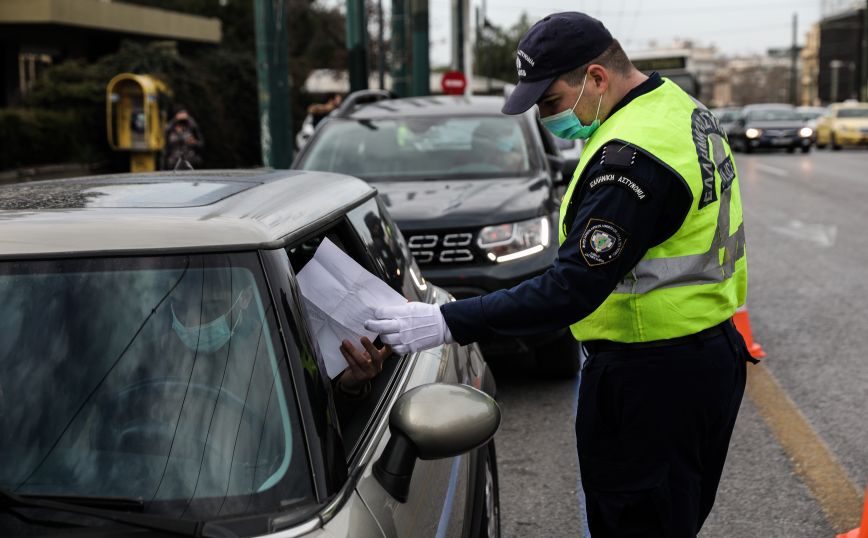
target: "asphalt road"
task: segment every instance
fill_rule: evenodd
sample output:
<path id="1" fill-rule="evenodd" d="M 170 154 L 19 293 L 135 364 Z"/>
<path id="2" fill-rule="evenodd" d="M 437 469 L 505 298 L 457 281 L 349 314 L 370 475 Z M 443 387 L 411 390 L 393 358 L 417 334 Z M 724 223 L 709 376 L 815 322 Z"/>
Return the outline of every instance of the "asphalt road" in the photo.
<path id="1" fill-rule="evenodd" d="M 742 405 L 715 508 L 702 531 L 701 538 L 744 537 L 831 538 L 858 525 L 868 474 L 868 225 L 868 150 L 821 151 L 806 155 L 778 153 L 736 156 L 745 211 L 749 266 L 748 306 L 754 335 L 769 356 L 752 374 L 751 388 Z M 585 535 L 573 429 L 578 381 L 550 381 L 527 375 L 533 366 L 516 360 L 496 370 L 504 421 L 497 438 L 504 536 L 580 536 Z"/>

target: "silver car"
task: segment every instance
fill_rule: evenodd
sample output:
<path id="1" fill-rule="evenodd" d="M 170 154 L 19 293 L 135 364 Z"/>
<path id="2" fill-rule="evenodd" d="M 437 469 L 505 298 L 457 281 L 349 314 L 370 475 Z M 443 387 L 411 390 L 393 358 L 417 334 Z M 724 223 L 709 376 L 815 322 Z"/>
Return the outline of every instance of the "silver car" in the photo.
<path id="1" fill-rule="evenodd" d="M 493 378 L 477 346 L 446 345 L 423 352 L 388 358 L 365 395 L 343 395 L 327 377 L 317 336 L 307 321 L 318 314 L 301 302 L 295 277 L 325 237 L 410 300 L 442 303 L 452 298 L 424 279 L 374 189 L 360 180 L 336 174 L 261 170 L 191 172 L 106 176 L 21 184 L 0 189 L 0 536 L 203 536 L 348 537 L 499 536 L 498 481 L 493 436 L 500 422 Z"/>

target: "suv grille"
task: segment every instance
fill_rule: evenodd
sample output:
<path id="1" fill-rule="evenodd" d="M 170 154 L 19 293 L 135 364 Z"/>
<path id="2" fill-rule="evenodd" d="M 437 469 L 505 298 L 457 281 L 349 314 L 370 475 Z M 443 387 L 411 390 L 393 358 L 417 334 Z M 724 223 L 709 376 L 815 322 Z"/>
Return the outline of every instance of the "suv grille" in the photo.
<path id="1" fill-rule="evenodd" d="M 409 247 L 419 265 L 469 263 L 475 261 L 476 256 L 473 244 L 474 234 L 470 232 L 464 232 L 440 234 L 441 233 L 433 233 L 410 235 L 408 241 Z"/>

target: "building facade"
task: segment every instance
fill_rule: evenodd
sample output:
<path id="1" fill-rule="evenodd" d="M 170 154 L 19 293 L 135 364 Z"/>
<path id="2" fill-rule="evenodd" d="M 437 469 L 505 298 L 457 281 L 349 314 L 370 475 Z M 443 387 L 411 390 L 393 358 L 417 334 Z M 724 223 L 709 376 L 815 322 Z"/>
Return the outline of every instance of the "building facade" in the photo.
<path id="1" fill-rule="evenodd" d="M 0 107 L 18 104 L 47 66 L 69 59 L 95 60 L 118 49 L 122 40 L 175 40 L 181 48 L 220 43 L 221 25 L 218 19 L 185 14 L 113 1 L 97 0 L 1 0 L 0 5 Z"/>

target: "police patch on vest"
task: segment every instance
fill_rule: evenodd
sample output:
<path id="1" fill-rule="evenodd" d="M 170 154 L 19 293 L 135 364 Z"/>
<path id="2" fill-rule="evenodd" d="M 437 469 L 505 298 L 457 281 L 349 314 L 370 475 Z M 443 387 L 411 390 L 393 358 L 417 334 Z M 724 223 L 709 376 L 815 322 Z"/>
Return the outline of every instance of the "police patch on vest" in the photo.
<path id="1" fill-rule="evenodd" d="M 612 223 L 599 219 L 592 218 L 588 222 L 580 240 L 580 252 L 589 266 L 596 266 L 608 263 L 616 259 L 622 252 L 626 243 L 627 235 L 623 229 Z"/>
<path id="2" fill-rule="evenodd" d="M 605 185 L 618 185 L 627 189 L 640 202 L 648 199 L 649 195 L 647 191 L 637 183 L 629 178 L 619 174 L 603 174 L 588 181 L 588 192 Z"/>

